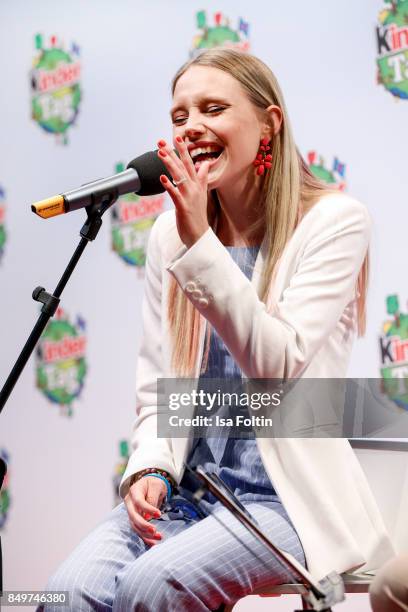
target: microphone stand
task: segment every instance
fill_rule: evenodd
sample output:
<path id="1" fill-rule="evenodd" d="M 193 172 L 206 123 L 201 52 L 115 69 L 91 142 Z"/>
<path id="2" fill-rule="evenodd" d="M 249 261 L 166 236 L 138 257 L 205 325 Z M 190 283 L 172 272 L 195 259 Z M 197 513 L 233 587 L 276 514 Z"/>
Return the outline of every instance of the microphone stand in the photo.
<path id="1" fill-rule="evenodd" d="M 2 556 L 1 535 L 0 536 L 0 603 L 3 591 L 3 573 Z M 6 472 L 6 464 L 4 460 L 0 457 L 0 493 L 2 486 L 3 482 Z M 0 609 L 1 607 L 1 602 L 0 604 Z"/>
<path id="2" fill-rule="evenodd" d="M 87 219 L 80 231 L 81 239 L 64 272 L 53 294 L 48 293 L 43 287 L 35 287 L 32 296 L 34 300 L 43 304 L 40 315 L 0 393 L 0 414 L 47 324 L 56 311 L 60 302 L 61 295 L 81 256 L 89 242 L 95 239 L 102 224 L 102 216 L 106 211 L 116 200 L 119 194 L 116 189 L 111 189 L 108 193 L 104 187 L 101 191 L 93 194 L 93 203 L 85 208 L 87 215 Z"/>
<path id="3" fill-rule="evenodd" d="M 35 287 L 32 296 L 34 300 L 43 304 L 39 317 L 4 385 L 0 393 L 0 414 L 11 393 L 47 324 L 57 310 L 61 295 L 78 262 L 88 243 L 95 239 L 102 224 L 102 216 L 106 211 L 117 199 L 119 194 L 116 189 L 107 190 L 102 187 L 99 192 L 93 192 L 93 203 L 85 208 L 88 217 L 80 231 L 81 239 L 70 260 L 53 294 L 49 294 L 43 287 Z M 0 492 L 7 467 L 5 463 L 0 457 Z M 2 562 L 1 541 L 0 537 L 0 598 L 2 593 Z"/>
<path id="4" fill-rule="evenodd" d="M 334 571 L 329 574 L 320 581 L 316 581 L 306 569 L 293 557 L 275 545 L 270 539 L 260 528 L 257 522 L 220 478 L 215 474 L 208 473 L 199 465 L 194 471 L 186 465 L 186 469 L 200 480 L 201 484 L 193 496 L 198 503 L 207 489 L 219 499 L 222 503 L 256 538 L 267 546 L 282 563 L 286 567 L 295 574 L 297 581 L 301 583 L 307 592 L 303 594 L 301 585 L 299 585 L 299 593 L 302 597 L 302 601 L 306 602 L 309 609 L 315 612 L 331 612 L 331 606 L 344 600 L 344 586 L 341 576 Z"/>

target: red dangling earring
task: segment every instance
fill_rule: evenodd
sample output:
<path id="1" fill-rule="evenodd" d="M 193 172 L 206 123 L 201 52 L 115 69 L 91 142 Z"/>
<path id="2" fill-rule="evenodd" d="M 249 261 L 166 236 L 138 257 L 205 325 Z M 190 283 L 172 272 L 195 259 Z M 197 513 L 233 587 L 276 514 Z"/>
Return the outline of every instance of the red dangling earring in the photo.
<path id="1" fill-rule="evenodd" d="M 256 168 L 256 175 L 262 175 L 266 172 L 264 171 L 272 167 L 271 159 L 272 161 L 272 155 L 266 151 L 270 151 L 271 147 L 269 146 L 271 141 L 267 138 L 263 138 L 260 145 L 257 156 L 253 163 Z"/>

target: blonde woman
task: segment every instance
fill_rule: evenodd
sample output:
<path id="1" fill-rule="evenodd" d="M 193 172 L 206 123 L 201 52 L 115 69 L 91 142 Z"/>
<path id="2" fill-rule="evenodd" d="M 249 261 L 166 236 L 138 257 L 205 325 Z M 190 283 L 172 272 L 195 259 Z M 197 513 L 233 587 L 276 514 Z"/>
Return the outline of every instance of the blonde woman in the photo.
<path id="1" fill-rule="evenodd" d="M 340 572 L 379 566 L 394 553 L 363 474 L 346 439 L 200 438 L 158 438 L 156 378 L 186 376 L 206 378 L 345 378 L 355 332 L 364 333 L 370 220 L 364 206 L 352 198 L 329 189 L 312 176 L 296 148 L 280 88 L 270 69 L 256 57 L 231 50 L 210 50 L 184 65 L 174 77 L 172 109 L 173 143 L 159 142 L 159 155 L 174 180 L 160 177 L 176 208 L 160 216 L 152 230 L 148 249 L 142 338 L 137 373 L 137 415 L 133 436 L 133 450 L 119 490 L 124 500 L 101 525 L 84 540 L 52 578 L 47 588 L 70 591 L 72 610 L 195 610 L 214 610 L 233 603 L 256 588 L 290 579 L 286 570 L 208 493 L 198 505 L 192 499 L 192 484 L 183 464 L 202 465 L 223 479 L 273 540 L 307 567 L 318 580 L 332 570 Z"/>

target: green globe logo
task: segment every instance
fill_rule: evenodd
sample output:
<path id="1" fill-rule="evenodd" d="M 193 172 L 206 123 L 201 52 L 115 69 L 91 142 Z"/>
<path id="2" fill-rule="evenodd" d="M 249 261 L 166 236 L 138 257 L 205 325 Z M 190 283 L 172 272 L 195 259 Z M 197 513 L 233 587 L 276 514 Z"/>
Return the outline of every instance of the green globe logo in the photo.
<path id="1" fill-rule="evenodd" d="M 249 51 L 250 47 L 249 38 L 249 23 L 240 18 L 237 31 L 231 28 L 229 19 L 218 12 L 214 16 L 214 26 L 209 26 L 207 23 L 206 11 L 200 11 L 196 14 L 197 20 L 197 26 L 200 31 L 194 38 L 192 48 L 190 52 L 191 57 L 195 56 L 205 49 L 217 47 L 224 47 L 235 48 L 244 51 Z"/>
<path id="2" fill-rule="evenodd" d="M 318 156 L 315 151 L 312 151 L 307 154 L 308 165 L 313 174 L 318 178 L 326 183 L 338 188 L 341 192 L 346 189 L 345 172 L 345 164 L 340 162 L 337 157 L 334 157 L 333 163 L 331 169 L 325 166 L 325 162 L 322 156 Z"/>
<path id="3" fill-rule="evenodd" d="M 6 522 L 8 517 L 9 510 L 11 503 L 11 499 L 9 487 L 9 471 L 7 471 L 3 482 L 3 485 L 0 492 L 0 529 L 4 528 Z M 9 456 L 6 450 L 2 448 L 0 450 L 0 456 L 6 464 L 6 466 L 9 466 Z"/>
<path id="4" fill-rule="evenodd" d="M 161 194 L 155 196 L 141 197 L 136 194 L 132 193 L 121 197 L 111 209 L 111 240 L 112 248 L 126 264 L 136 267 L 139 274 L 143 274 L 146 258 L 147 243 L 151 229 L 157 217 L 164 210 L 165 196 Z M 120 162 L 116 167 L 116 172 L 123 172 L 124 166 Z"/>
<path id="5" fill-rule="evenodd" d="M 4 253 L 4 248 L 6 241 L 7 236 L 5 226 L 5 192 L 0 185 L 0 262 Z"/>
<path id="6" fill-rule="evenodd" d="M 392 0 L 384 3 L 384 7 L 379 16 L 379 23 L 376 27 L 377 57 L 377 82 L 385 87 L 395 98 L 408 99 L 408 0 Z"/>
<path id="7" fill-rule="evenodd" d="M 400 312 L 398 295 L 391 295 L 386 298 L 387 313 L 394 318 L 386 321 L 383 326 L 383 333 L 379 338 L 381 363 L 381 374 L 383 381 L 383 390 L 386 395 L 401 408 L 408 409 L 408 315 Z"/>
<path id="8" fill-rule="evenodd" d="M 39 51 L 33 62 L 33 68 L 30 74 L 32 95 L 31 99 L 32 111 L 32 118 L 47 132 L 56 134 L 65 145 L 68 141 L 66 132 L 75 121 L 79 111 L 79 106 L 81 99 L 81 90 L 80 85 L 81 65 L 79 59 L 79 47 L 73 43 L 71 54 L 56 45 L 56 37 L 51 37 L 51 48 L 44 49 L 41 35 L 36 35 L 36 47 Z"/>
<path id="9" fill-rule="evenodd" d="M 84 385 L 84 381 L 87 370 L 85 355 L 87 339 L 84 333 L 86 326 L 82 318 L 78 316 L 75 324 L 71 324 L 63 310 L 59 308 L 56 314 L 56 319 L 49 322 L 40 339 L 36 354 L 36 385 L 50 401 L 59 405 L 62 413 L 68 416 L 72 416 L 72 402 L 80 396 Z"/>

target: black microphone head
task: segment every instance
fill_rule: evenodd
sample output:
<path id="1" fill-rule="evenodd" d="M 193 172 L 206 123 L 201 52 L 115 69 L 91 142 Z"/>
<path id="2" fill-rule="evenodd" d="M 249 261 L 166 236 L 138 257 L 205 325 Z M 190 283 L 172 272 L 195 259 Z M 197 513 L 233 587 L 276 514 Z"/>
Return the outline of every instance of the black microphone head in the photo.
<path id="1" fill-rule="evenodd" d="M 158 194 L 164 192 L 165 190 L 159 179 L 160 175 L 164 174 L 171 180 L 173 179 L 164 164 L 157 155 L 157 150 L 147 152 L 134 159 L 127 165 L 127 169 L 132 168 L 137 172 L 141 185 L 140 189 L 137 191 L 138 195 L 145 196 Z"/>

